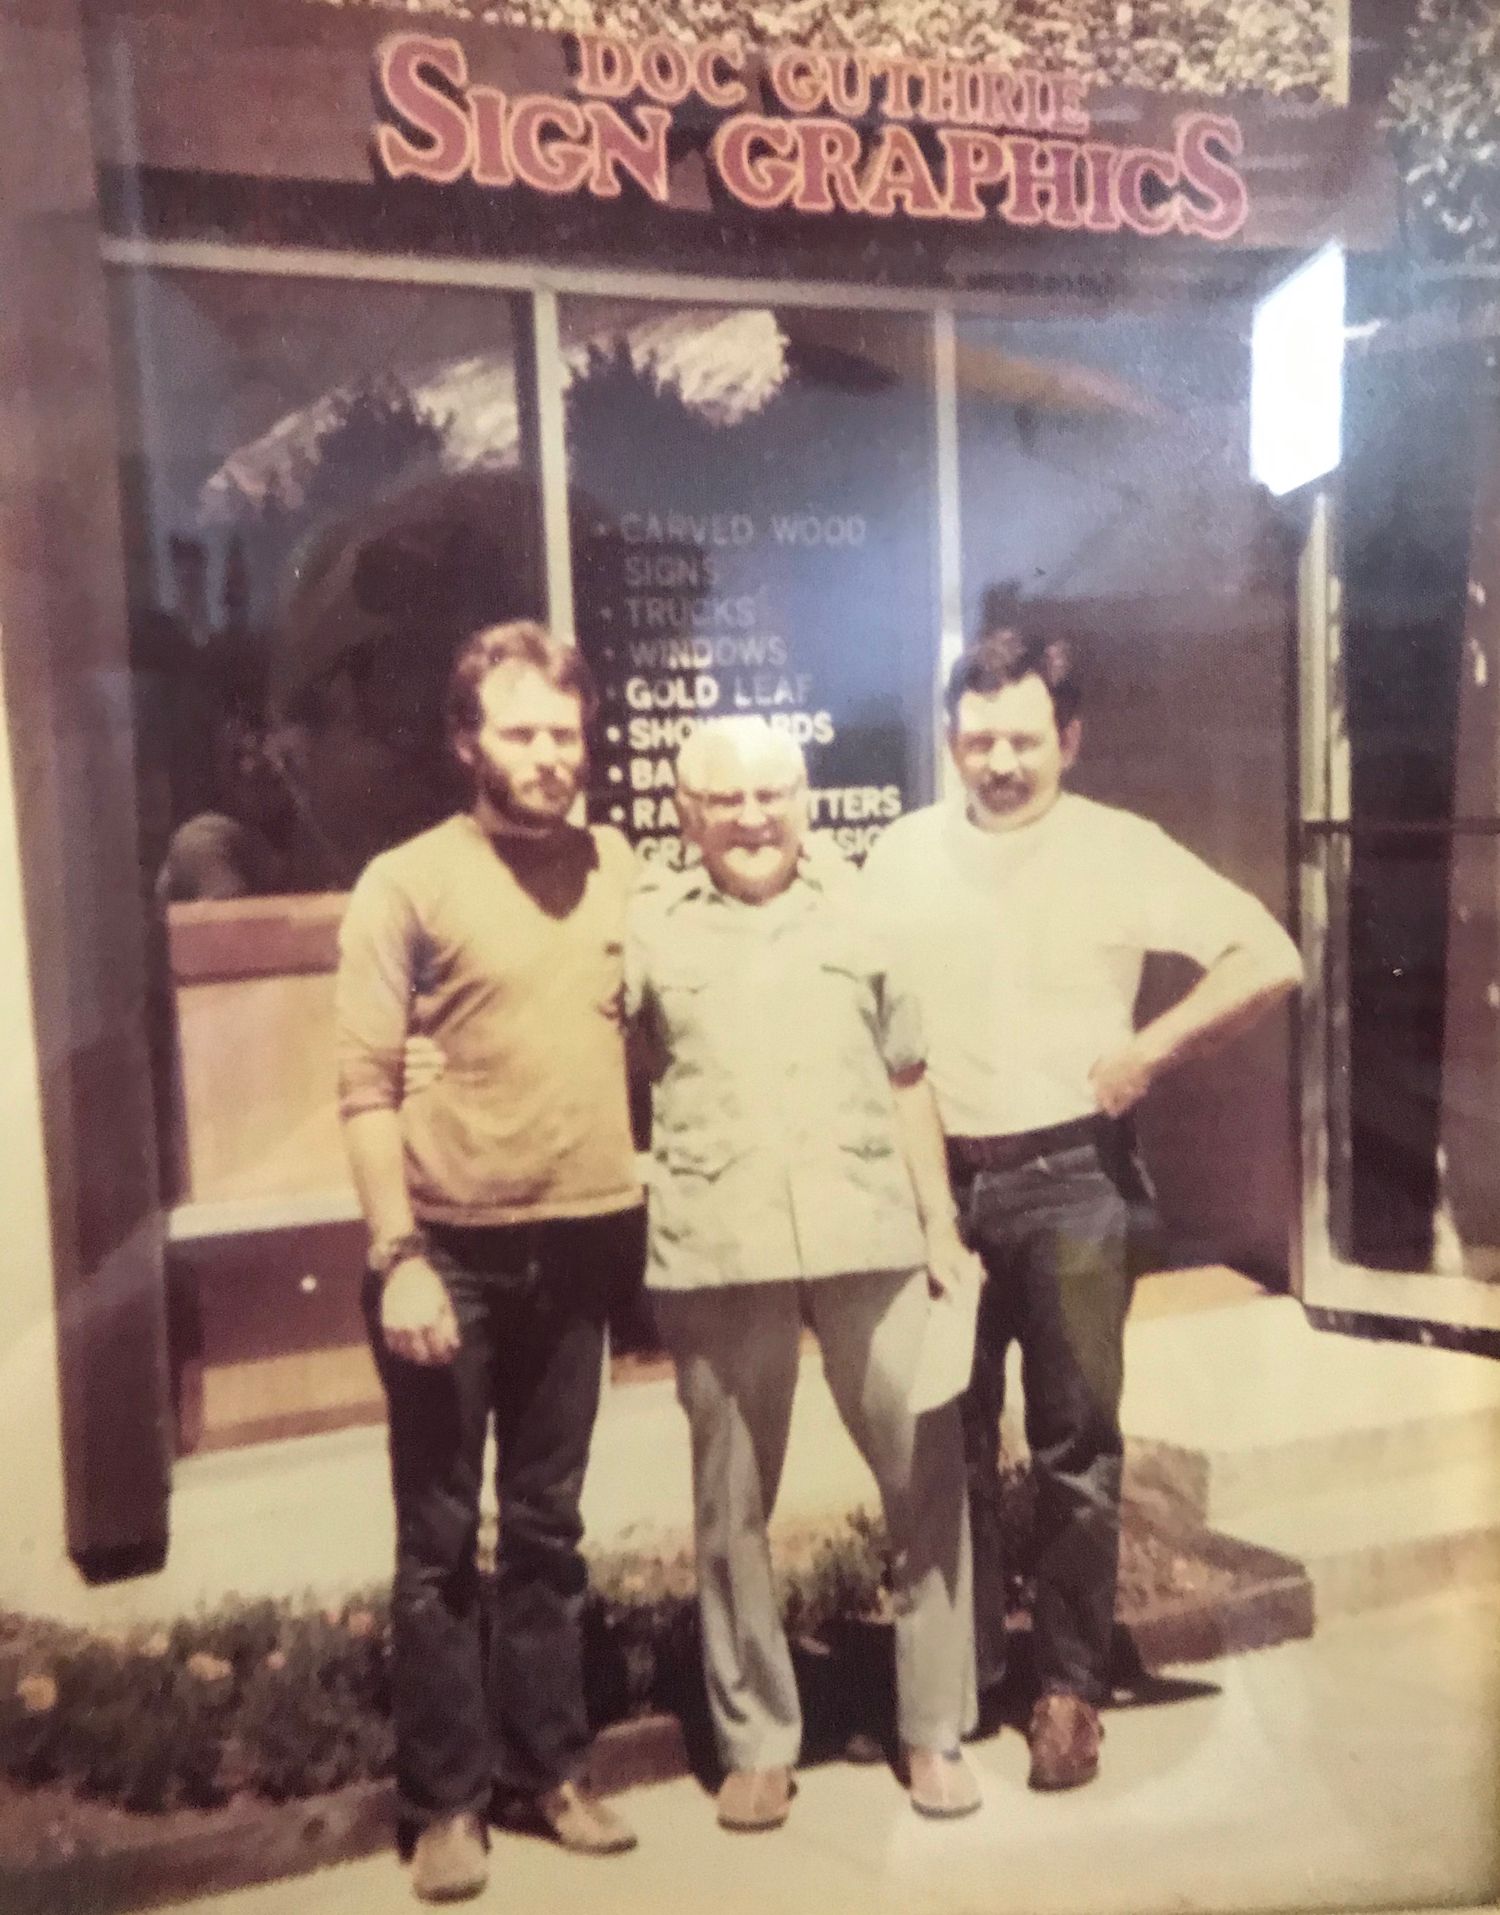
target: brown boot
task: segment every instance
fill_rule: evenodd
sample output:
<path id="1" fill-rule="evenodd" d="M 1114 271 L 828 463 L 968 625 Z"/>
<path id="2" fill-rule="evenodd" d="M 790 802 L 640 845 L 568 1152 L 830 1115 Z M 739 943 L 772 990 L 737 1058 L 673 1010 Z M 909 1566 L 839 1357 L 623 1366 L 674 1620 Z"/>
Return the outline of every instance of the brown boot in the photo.
<path id="1" fill-rule="evenodd" d="M 484 1834 L 478 1817 L 470 1812 L 446 1817 L 425 1827 L 418 1836 L 412 1856 L 412 1890 L 420 1900 L 438 1902 L 464 1899 L 480 1894 L 487 1882 L 487 1859 Z"/>
<path id="2" fill-rule="evenodd" d="M 1031 1753 L 1030 1786 L 1038 1790 L 1060 1790 L 1076 1787 L 1091 1781 L 1097 1773 L 1102 1729 L 1097 1708 L 1075 1693 L 1051 1692 L 1040 1697 L 1034 1709 L 1027 1734 Z"/>
<path id="3" fill-rule="evenodd" d="M 717 1820 L 724 1828 L 740 1832 L 756 1832 L 780 1827 L 787 1819 L 795 1786 L 789 1769 L 783 1767 L 763 1770 L 733 1770 L 726 1776 L 716 1799 Z"/>

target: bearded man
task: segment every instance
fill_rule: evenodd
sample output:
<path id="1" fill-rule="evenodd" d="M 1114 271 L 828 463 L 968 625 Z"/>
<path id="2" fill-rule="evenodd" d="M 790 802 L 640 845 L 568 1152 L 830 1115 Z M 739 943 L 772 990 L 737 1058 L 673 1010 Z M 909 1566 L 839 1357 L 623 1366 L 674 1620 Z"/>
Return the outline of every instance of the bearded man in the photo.
<path id="1" fill-rule="evenodd" d="M 449 744 L 472 786 L 470 807 L 372 860 L 353 889 L 341 934 L 337 993 L 341 1119 L 371 1243 L 366 1309 L 387 1403 L 398 1538 L 393 1604 L 393 1692 L 400 1808 L 416 1833 L 412 1887 L 429 1901 L 479 1893 L 486 1881 L 486 1816 L 528 1819 L 569 1848 L 602 1855 L 632 1848 L 636 1837 L 583 1783 L 588 1734 L 581 1670 L 580 1622 L 586 1586 L 579 1503 L 599 1396 L 608 1301 L 640 1223 L 620 1016 L 624 911 L 634 863 L 621 835 L 568 822 L 583 780 L 595 695 L 581 656 L 525 621 L 478 631 L 457 656 L 448 697 Z M 482 1460 L 490 1420 L 497 1436 L 500 1531 L 487 1645 L 476 1553 Z M 403 1046 L 414 1033 L 435 1041 L 446 1063 L 441 1075 L 403 1097 Z"/>

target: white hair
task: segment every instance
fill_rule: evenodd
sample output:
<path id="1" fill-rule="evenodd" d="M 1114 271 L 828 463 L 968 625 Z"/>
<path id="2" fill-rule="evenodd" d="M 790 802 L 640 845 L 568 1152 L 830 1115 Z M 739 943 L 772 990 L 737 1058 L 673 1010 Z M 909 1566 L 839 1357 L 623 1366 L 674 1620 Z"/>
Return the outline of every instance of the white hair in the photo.
<path id="1" fill-rule="evenodd" d="M 764 765 L 789 783 L 799 785 L 807 780 L 804 752 L 789 732 L 774 727 L 762 716 L 749 714 L 714 718 L 702 721 L 690 732 L 679 750 L 676 766 L 678 790 L 691 794 L 703 790 L 716 765 L 728 758 L 739 766 Z"/>

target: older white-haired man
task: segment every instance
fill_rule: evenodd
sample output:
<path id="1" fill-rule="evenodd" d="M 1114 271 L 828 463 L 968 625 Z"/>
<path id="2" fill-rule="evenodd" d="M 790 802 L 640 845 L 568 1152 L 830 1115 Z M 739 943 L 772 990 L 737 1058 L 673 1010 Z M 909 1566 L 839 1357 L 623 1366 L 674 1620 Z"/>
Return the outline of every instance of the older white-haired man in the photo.
<path id="1" fill-rule="evenodd" d="M 637 892 L 627 938 L 627 993 L 654 1079 L 648 1282 L 690 1426 L 703 1657 L 713 1724 L 726 1774 L 718 1798 L 719 1822 L 738 1831 L 777 1827 L 788 1815 L 802 1731 L 797 1691 L 776 1599 L 766 1534 L 783 1466 L 804 1323 L 816 1333 L 834 1402 L 877 1480 L 892 1545 L 899 1731 L 913 1806 L 930 1815 L 959 1815 L 979 1806 L 978 1789 L 957 1744 L 973 1710 L 969 1550 L 960 1429 L 954 1404 L 915 1416 L 911 1391 L 931 1293 L 980 1281 L 979 1266 L 960 1241 L 914 1002 L 892 986 L 841 860 L 807 853 L 808 787 L 800 749 L 760 718 L 705 722 L 684 744 L 677 768 L 682 827 L 702 861 Z"/>

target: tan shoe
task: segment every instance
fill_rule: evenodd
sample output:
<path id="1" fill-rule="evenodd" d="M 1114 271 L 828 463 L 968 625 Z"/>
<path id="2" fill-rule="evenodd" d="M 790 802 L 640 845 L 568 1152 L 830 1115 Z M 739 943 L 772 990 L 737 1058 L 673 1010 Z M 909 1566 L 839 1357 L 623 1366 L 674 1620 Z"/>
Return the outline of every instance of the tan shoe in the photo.
<path id="1" fill-rule="evenodd" d="M 488 1870 L 485 1838 L 479 1818 L 470 1812 L 448 1816 L 425 1827 L 417 1837 L 412 1858 L 412 1888 L 417 1898 L 430 1902 L 454 1901 L 478 1895 L 486 1886 Z"/>
<path id="2" fill-rule="evenodd" d="M 1042 1695 L 1035 1706 L 1027 1733 L 1031 1753 L 1030 1786 L 1038 1790 L 1062 1790 L 1088 1783 L 1097 1773 L 1103 1730 L 1097 1709 L 1077 1693 L 1055 1692 Z"/>
<path id="3" fill-rule="evenodd" d="M 935 1818 L 955 1818 L 975 1812 L 981 1806 L 981 1795 L 976 1779 L 960 1750 L 907 1747 L 906 1757 L 911 1803 L 918 1813 Z"/>
<path id="4" fill-rule="evenodd" d="M 585 1786 L 567 1781 L 534 1799 L 536 1812 L 556 1841 L 565 1848 L 578 1853 L 603 1856 L 625 1853 L 637 1847 L 637 1835 L 618 1814 Z"/>
<path id="5" fill-rule="evenodd" d="M 740 1832 L 755 1832 L 780 1827 L 787 1819 L 796 1785 L 788 1768 L 778 1767 L 764 1770 L 733 1770 L 726 1776 L 716 1799 L 717 1820 L 723 1828 Z"/>

